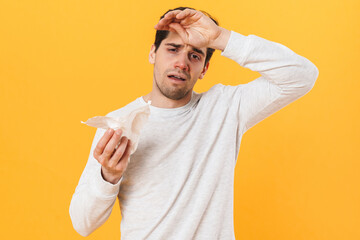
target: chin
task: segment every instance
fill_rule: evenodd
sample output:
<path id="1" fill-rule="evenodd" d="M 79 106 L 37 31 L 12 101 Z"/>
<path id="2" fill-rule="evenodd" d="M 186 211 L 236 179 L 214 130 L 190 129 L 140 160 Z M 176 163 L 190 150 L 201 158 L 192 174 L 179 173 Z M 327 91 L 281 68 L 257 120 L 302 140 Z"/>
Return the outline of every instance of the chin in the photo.
<path id="1" fill-rule="evenodd" d="M 184 98 L 188 95 L 190 90 L 184 91 L 183 90 L 179 91 L 174 91 L 176 92 L 172 91 L 172 92 L 164 90 L 165 91 L 162 91 L 160 90 L 164 96 L 170 99 L 175 100 L 180 100 Z"/>

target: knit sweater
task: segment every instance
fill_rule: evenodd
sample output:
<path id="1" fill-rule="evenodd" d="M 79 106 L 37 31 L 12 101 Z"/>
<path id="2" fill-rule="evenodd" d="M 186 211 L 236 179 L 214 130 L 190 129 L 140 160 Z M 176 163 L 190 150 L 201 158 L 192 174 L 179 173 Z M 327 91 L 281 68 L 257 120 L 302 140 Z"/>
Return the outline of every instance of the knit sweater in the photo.
<path id="1" fill-rule="evenodd" d="M 123 240 L 152 239 L 202 239 L 206 240 L 219 239 L 234 240 L 233 205 L 234 170 L 243 134 L 254 125 L 305 94 L 312 88 L 318 75 L 318 70 L 310 61 L 278 43 L 269 41 L 254 35 L 245 36 L 232 31 L 226 47 L 221 55 L 236 61 L 239 65 L 261 73 L 260 77 L 248 83 L 235 86 L 216 85 L 206 92 L 202 93 L 193 92 L 190 102 L 181 107 L 168 109 L 150 106 L 151 113 L 148 121 L 142 130 L 138 147 L 120 181 L 116 185 L 105 181 L 101 175 L 101 166 L 93 156 L 93 149 L 106 130 L 98 129 L 95 135 L 88 160 L 70 204 L 70 215 L 75 229 L 83 236 L 88 235 L 100 226 L 108 219 L 117 197 L 119 200 L 122 218 L 121 225 L 121 234 Z M 107 115 L 113 117 L 123 115 L 134 109 L 147 104 L 141 96 L 128 105 Z"/>

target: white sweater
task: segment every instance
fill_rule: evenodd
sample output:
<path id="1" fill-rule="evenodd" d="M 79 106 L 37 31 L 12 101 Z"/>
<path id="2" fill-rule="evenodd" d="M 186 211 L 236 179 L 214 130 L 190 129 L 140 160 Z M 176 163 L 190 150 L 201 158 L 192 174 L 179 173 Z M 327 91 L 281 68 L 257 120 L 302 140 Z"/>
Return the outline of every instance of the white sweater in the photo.
<path id="1" fill-rule="evenodd" d="M 106 130 L 97 130 L 91 149 L 88 161 L 72 199 L 70 206 L 70 215 L 75 229 L 83 236 L 88 235 L 104 223 L 109 217 L 117 196 L 119 199 L 122 217 L 121 226 L 122 240 L 151 239 L 177 239 L 181 240 L 194 239 L 208 240 L 217 239 L 227 240 L 234 239 L 233 214 L 233 194 L 234 170 L 240 146 L 241 139 L 244 132 L 257 123 L 305 94 L 312 88 L 318 75 L 318 70 L 309 60 L 296 54 L 285 46 L 253 35 L 245 36 L 232 31 L 229 41 L 222 55 L 234 60 L 240 65 L 260 73 L 262 76 L 246 84 L 235 86 L 214 85 L 209 91 L 200 94 L 193 92 L 191 101 L 183 107 L 169 109 L 159 108 L 151 106 L 151 114 L 141 133 L 138 149 L 131 157 L 131 161 L 121 180 L 115 186 L 103 180 L 101 174 L 101 166 L 93 156 L 93 149 Z M 123 108 L 111 112 L 107 116 L 119 116 L 133 109 L 146 104 L 142 96 Z"/>

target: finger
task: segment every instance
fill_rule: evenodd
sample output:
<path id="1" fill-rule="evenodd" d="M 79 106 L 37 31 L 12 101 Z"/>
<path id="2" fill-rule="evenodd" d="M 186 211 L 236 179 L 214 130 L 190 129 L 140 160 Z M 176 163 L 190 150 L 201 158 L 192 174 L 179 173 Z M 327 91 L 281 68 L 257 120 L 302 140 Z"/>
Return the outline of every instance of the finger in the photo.
<path id="1" fill-rule="evenodd" d="M 110 128 L 110 129 L 107 130 L 97 144 L 94 150 L 94 154 L 93 154 L 96 159 L 98 159 L 101 154 L 103 153 L 104 149 L 108 142 L 111 138 L 114 132 L 114 130 Z"/>
<path id="2" fill-rule="evenodd" d="M 117 129 L 110 140 L 109 141 L 106 146 L 102 154 L 102 157 L 109 159 L 114 152 L 115 148 L 119 142 L 119 141 L 121 137 L 122 133 L 121 129 Z"/>
<path id="3" fill-rule="evenodd" d="M 155 29 L 160 30 L 168 30 L 168 25 L 163 22 L 165 21 L 160 20 L 154 27 Z"/>
<path id="4" fill-rule="evenodd" d="M 175 21 L 179 22 L 180 21 L 174 18 L 172 19 L 163 19 L 165 18 L 161 19 L 158 23 L 158 24 L 155 25 L 155 29 L 160 30 L 169 30 L 169 26 L 168 26 L 170 23 Z"/>
<path id="5" fill-rule="evenodd" d="M 124 137 L 120 139 L 120 144 L 111 158 L 110 158 L 108 166 L 111 168 L 115 167 L 118 163 L 122 157 L 126 150 L 127 145 L 128 141 L 128 138 Z"/>
<path id="6" fill-rule="evenodd" d="M 184 11 L 180 10 L 174 10 L 172 11 L 171 11 L 166 14 L 165 14 L 163 19 L 171 19 L 176 17 L 176 15 Z"/>
<path id="7" fill-rule="evenodd" d="M 171 11 L 166 14 L 165 14 L 163 18 L 159 20 L 158 24 L 155 25 L 155 29 L 160 30 L 169 30 L 168 24 L 174 21 L 180 22 L 176 19 L 176 15 L 182 11 L 180 10 L 173 10 L 175 11 Z"/>
<path id="8" fill-rule="evenodd" d="M 124 169 L 126 169 L 126 168 L 128 164 L 131 150 L 132 144 L 132 143 L 129 139 L 127 144 L 126 149 L 120 160 L 116 166 L 116 171 L 120 171 Z"/>
<path id="9" fill-rule="evenodd" d="M 155 27 L 155 29 L 160 30 L 167 30 L 172 31 L 170 25 L 172 23 L 180 23 L 182 26 L 189 25 L 197 21 L 201 18 L 203 14 L 201 12 L 194 10 L 190 9 L 186 9 L 182 11 L 179 10 L 170 12 L 166 15 L 166 19 L 165 17 L 159 21 L 159 22 Z"/>
<path id="10" fill-rule="evenodd" d="M 168 32 L 169 28 L 168 25 L 162 25 L 158 23 L 158 24 L 153 27 L 157 30 L 161 30 L 163 31 L 167 30 Z"/>
<path id="11" fill-rule="evenodd" d="M 189 9 L 185 9 L 185 10 L 180 12 L 176 15 L 176 19 L 184 19 L 184 18 L 193 16 L 198 12 L 195 10 Z"/>
<path id="12" fill-rule="evenodd" d="M 175 30 L 179 35 L 184 42 L 187 43 L 188 41 L 188 37 L 187 33 L 183 27 L 178 23 L 173 23 L 169 24 L 169 26 L 170 28 Z"/>

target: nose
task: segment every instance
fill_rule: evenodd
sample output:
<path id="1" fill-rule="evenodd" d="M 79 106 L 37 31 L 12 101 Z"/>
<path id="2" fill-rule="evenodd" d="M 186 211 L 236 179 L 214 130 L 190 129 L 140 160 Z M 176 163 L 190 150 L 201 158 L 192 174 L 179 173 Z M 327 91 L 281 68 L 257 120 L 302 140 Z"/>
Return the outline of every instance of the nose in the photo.
<path id="1" fill-rule="evenodd" d="M 187 57 L 187 54 L 185 53 L 181 53 L 183 54 L 179 54 L 175 62 L 174 67 L 177 68 L 178 68 L 184 71 L 189 71 L 189 65 Z"/>

